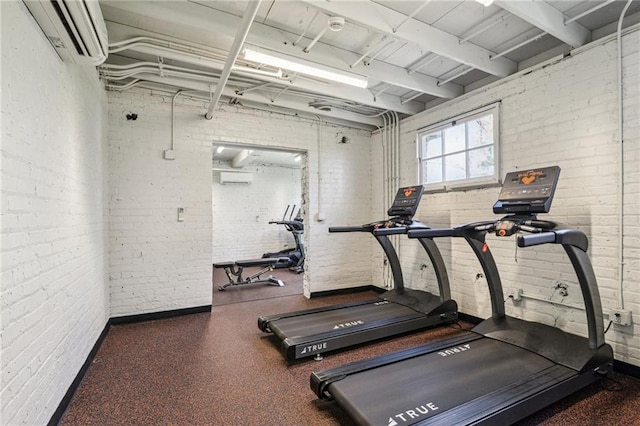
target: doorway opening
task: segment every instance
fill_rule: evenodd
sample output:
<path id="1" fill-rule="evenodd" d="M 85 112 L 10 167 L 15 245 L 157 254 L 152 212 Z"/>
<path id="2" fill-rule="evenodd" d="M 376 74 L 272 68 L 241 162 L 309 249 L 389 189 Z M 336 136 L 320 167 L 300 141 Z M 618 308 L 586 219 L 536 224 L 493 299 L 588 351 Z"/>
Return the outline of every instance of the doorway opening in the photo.
<path id="1" fill-rule="evenodd" d="M 303 184 L 306 167 L 306 152 L 253 146 L 230 143 L 216 142 L 213 146 L 212 171 L 213 265 L 213 305 L 217 306 L 231 303 L 303 294 L 304 249 L 304 227 L 307 213 L 304 205 Z"/>

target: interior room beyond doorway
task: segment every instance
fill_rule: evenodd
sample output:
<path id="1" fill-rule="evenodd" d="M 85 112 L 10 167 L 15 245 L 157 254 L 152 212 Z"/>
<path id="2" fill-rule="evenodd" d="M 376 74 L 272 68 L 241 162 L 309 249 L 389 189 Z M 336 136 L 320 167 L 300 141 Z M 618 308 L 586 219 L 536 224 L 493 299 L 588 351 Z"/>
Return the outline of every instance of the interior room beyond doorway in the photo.
<path id="1" fill-rule="evenodd" d="M 230 274 L 231 279 L 226 273 L 231 271 L 221 267 L 213 267 L 213 304 L 216 305 L 302 294 L 303 274 L 288 269 L 298 264 L 303 267 L 303 263 L 296 260 L 305 252 L 297 244 L 293 233 L 285 224 L 272 222 L 304 218 L 302 179 L 306 157 L 305 152 L 274 149 L 220 142 L 213 143 L 212 174 L 212 242 L 213 264 L 219 266 L 224 263 L 267 258 L 267 253 L 273 258 L 289 258 L 289 265 L 277 264 L 275 270 L 269 271 L 267 265 L 243 267 L 242 276 Z M 228 285 L 232 281 L 254 281 L 247 279 L 261 272 L 254 280 L 266 280 L 273 275 L 274 281 L 235 285 Z M 298 236 L 302 244 L 304 236 L 301 232 Z M 278 280 L 283 282 L 285 286 L 278 286 Z M 234 265 L 235 272 L 239 270 L 239 265 Z M 219 290 L 221 285 L 226 285 L 223 291 Z"/>

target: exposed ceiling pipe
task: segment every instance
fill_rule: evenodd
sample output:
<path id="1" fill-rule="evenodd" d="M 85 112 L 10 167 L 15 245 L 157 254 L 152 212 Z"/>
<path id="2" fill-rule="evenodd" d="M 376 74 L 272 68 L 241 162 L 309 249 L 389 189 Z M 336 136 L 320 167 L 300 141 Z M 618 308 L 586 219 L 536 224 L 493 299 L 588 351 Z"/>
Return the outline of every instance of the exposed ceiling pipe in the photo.
<path id="1" fill-rule="evenodd" d="M 491 56 L 490 59 L 492 61 L 501 57 L 525 45 L 535 41 L 547 34 L 546 32 L 542 32 L 537 35 L 518 44 L 504 51 L 497 54 Z"/>
<path id="2" fill-rule="evenodd" d="M 294 46 L 296 46 L 302 39 L 313 22 L 320 12 L 319 9 L 314 16 L 309 22 L 309 23 L 305 28 L 299 37 L 296 41 L 291 44 Z"/>
<path id="3" fill-rule="evenodd" d="M 208 56 L 224 60 L 226 53 L 218 49 L 204 48 L 193 45 L 182 43 L 178 43 L 173 41 L 157 38 L 145 36 L 138 36 L 118 42 L 110 43 L 109 46 L 109 53 L 112 54 L 125 50 L 130 50 L 138 46 L 148 46 L 169 48 L 173 50 L 178 50 L 198 55 L 199 56 Z"/>
<path id="4" fill-rule="evenodd" d="M 243 16 L 240 27 L 239 27 L 225 64 L 223 71 L 208 109 L 204 117 L 210 121 L 213 117 L 213 112 L 221 96 L 230 74 L 247 36 L 261 2 L 261 0 L 255 0 L 249 2 Z"/>
<path id="5" fill-rule="evenodd" d="M 431 2 L 431 0 L 426 0 L 419 6 L 409 15 L 399 24 L 392 29 L 393 33 L 396 33 L 398 29 L 411 19 L 424 8 L 427 4 Z"/>
<path id="6" fill-rule="evenodd" d="M 565 26 L 585 16 L 590 14 L 595 11 L 611 3 L 616 0 L 608 0 L 604 2 L 599 4 L 598 4 L 592 8 L 576 16 L 571 18 L 564 21 Z"/>
<path id="7" fill-rule="evenodd" d="M 625 190 L 624 179 L 625 170 L 624 167 L 624 121 L 623 74 L 622 61 L 622 24 L 626 13 L 632 1 L 628 0 L 622 11 L 617 24 L 616 40 L 617 50 L 617 75 L 618 97 L 618 124 L 619 128 L 618 133 L 619 157 L 618 194 L 618 221 L 619 225 L 618 232 L 618 280 L 618 304 L 617 308 L 624 309 L 624 215 L 625 200 L 624 195 Z"/>
<path id="8" fill-rule="evenodd" d="M 418 63 L 408 70 L 408 74 L 410 75 L 415 73 L 416 72 L 420 69 L 430 64 L 439 58 L 440 56 L 436 54 L 430 53 L 426 55 L 425 55 Z"/>
<path id="9" fill-rule="evenodd" d="M 316 36 L 310 43 L 310 44 L 303 49 L 304 53 L 309 53 L 310 51 L 313 47 L 326 32 L 329 28 L 325 26 Z"/>
<path id="10" fill-rule="evenodd" d="M 374 60 L 389 46 L 397 42 L 394 38 L 393 40 L 390 40 L 374 54 L 367 60 L 363 62 L 365 66 L 370 66 L 373 61 Z"/>
<path id="11" fill-rule="evenodd" d="M 387 38 L 387 35 L 383 35 L 381 39 L 373 46 L 357 59 L 354 63 L 350 65 L 350 68 L 354 68 L 371 53 L 377 49 Z"/>

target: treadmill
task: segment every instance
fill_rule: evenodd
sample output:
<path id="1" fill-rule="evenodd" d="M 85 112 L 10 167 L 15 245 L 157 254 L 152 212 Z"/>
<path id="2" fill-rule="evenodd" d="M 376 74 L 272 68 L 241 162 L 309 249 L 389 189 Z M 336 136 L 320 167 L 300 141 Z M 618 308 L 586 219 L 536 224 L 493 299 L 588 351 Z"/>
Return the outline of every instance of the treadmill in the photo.
<path id="1" fill-rule="evenodd" d="M 418 330 L 441 324 L 453 322 L 457 319 L 457 303 L 451 299 L 447 272 L 443 259 L 436 245 L 430 237 L 418 237 L 419 241 L 432 262 L 438 283 L 439 296 L 423 291 L 405 289 L 400 263 L 396 252 L 388 236 L 395 234 L 405 234 L 412 230 L 430 229 L 423 224 L 412 219 L 425 189 L 421 186 L 412 186 L 399 189 L 392 205 L 388 211 L 389 219 L 358 226 L 329 227 L 329 232 L 367 232 L 373 234 L 376 229 L 380 233 L 374 236 L 387 256 L 394 282 L 394 288 L 374 299 L 319 308 L 259 317 L 258 326 L 262 331 L 273 333 L 281 342 L 282 353 L 288 361 L 314 356 L 319 361 L 323 353 Z"/>
<path id="2" fill-rule="evenodd" d="M 611 346 L 604 342 L 603 317 L 596 279 L 587 253 L 588 239 L 582 231 L 537 218 L 535 213 L 548 213 L 560 170 L 557 166 L 538 169 L 507 174 L 498 202 L 494 206 L 494 213 L 510 213 L 501 219 L 468 224 L 453 228 L 410 231 L 409 238 L 461 237 L 467 241 L 482 265 L 490 290 L 492 316 L 464 334 L 437 342 L 322 371 L 311 373 L 311 389 L 322 399 L 335 400 L 357 424 L 391 426 L 418 425 L 501 425 L 512 424 L 586 386 L 598 380 L 612 370 L 613 354 Z M 576 273 L 582 291 L 587 318 L 588 337 L 573 335 L 554 327 L 505 315 L 503 293 L 496 265 L 485 239 L 489 231 L 503 238 L 519 232 L 527 233 L 516 238 L 519 248 L 553 243 L 562 245 Z"/>

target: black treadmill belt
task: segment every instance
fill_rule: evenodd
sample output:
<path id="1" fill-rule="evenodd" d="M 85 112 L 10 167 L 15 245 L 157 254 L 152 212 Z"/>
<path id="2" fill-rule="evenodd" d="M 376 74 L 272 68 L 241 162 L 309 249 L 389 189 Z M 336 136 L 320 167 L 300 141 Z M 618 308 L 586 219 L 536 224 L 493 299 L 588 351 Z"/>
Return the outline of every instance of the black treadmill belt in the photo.
<path id="1" fill-rule="evenodd" d="M 554 366 L 553 362 L 521 348 L 487 338 L 483 338 L 438 351 L 348 376 L 329 385 L 328 389 L 333 397 L 351 416 L 359 424 L 369 424 L 386 426 L 395 425 L 401 426 L 414 424 L 439 414 L 477 398 L 513 384 Z"/>
<path id="2" fill-rule="evenodd" d="M 336 309 L 280 319 L 272 322 L 269 326 L 273 333 L 282 339 L 303 336 L 312 336 L 324 333 L 342 330 L 349 331 L 354 331 L 360 328 L 365 328 L 370 324 L 383 319 L 422 317 L 426 315 L 405 306 L 395 303 L 381 300 L 369 304 L 354 306 L 344 309 Z"/>

